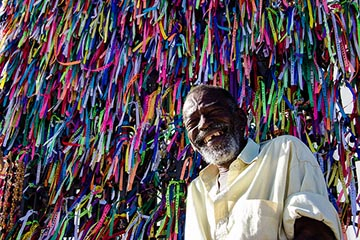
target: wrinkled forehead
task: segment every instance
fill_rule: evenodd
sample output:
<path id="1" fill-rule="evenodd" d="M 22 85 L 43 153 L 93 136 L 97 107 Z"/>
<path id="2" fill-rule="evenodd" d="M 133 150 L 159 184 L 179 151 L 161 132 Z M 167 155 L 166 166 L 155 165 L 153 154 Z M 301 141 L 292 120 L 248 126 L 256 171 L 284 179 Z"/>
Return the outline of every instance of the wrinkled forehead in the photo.
<path id="1" fill-rule="evenodd" d="M 218 91 L 217 91 L 205 89 L 205 90 L 198 91 L 192 92 L 188 95 L 184 103 L 183 107 L 183 111 L 184 117 L 186 117 L 193 112 L 200 108 L 215 107 L 229 107 L 228 100 L 224 97 L 225 96 Z"/>

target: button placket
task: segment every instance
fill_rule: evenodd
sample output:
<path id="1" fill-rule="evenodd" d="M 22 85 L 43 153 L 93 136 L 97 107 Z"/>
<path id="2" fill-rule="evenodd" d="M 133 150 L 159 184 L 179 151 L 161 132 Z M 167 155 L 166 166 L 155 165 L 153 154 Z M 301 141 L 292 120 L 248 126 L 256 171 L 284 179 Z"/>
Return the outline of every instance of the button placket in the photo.
<path id="1" fill-rule="evenodd" d="M 228 234 L 227 226 L 228 222 L 228 218 L 227 217 L 225 218 L 220 219 L 216 225 L 215 235 L 215 239 L 217 240 L 221 240 L 226 239 L 226 237 Z"/>

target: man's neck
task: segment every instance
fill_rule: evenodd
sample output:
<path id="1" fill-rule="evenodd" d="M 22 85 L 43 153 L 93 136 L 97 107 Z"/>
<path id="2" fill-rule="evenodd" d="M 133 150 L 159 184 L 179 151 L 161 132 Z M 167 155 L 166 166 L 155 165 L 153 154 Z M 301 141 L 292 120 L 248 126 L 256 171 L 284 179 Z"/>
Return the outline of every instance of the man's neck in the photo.
<path id="1" fill-rule="evenodd" d="M 218 165 L 217 166 L 219 171 L 218 180 L 217 178 L 218 188 L 218 192 L 219 192 L 225 189 L 227 184 L 227 177 L 229 169 L 229 168 L 231 164 L 234 160 Z"/>
<path id="2" fill-rule="evenodd" d="M 220 174 L 224 172 L 227 172 L 228 171 L 231 164 L 234 160 L 230 161 L 229 161 L 225 163 L 219 164 L 217 164 L 218 169 Z"/>
<path id="3" fill-rule="evenodd" d="M 226 188 L 227 184 L 227 180 L 228 172 L 229 168 L 219 168 L 219 173 L 217 181 L 218 187 L 218 192 L 222 191 Z"/>

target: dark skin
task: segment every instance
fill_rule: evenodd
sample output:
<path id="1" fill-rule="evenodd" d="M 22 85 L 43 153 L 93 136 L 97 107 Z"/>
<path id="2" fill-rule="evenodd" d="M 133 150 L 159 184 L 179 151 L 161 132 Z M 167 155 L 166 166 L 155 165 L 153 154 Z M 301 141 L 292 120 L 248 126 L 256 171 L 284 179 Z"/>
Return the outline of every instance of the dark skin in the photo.
<path id="1" fill-rule="evenodd" d="M 246 144 L 244 137 L 244 128 L 247 122 L 247 118 L 244 112 L 236 106 L 236 102 L 234 101 L 229 93 L 219 88 L 215 88 L 207 86 L 201 86 L 189 93 L 184 104 L 183 111 L 184 124 L 188 134 L 188 137 L 194 149 L 198 151 L 205 147 L 220 145 L 223 141 L 223 136 L 228 132 L 233 132 L 236 128 L 240 131 L 237 136 L 239 144 L 238 148 L 236 152 L 236 156 L 223 163 L 214 163 L 218 168 L 220 173 L 228 171 L 230 165 L 236 158 Z M 335 239 L 334 234 L 330 228 L 322 222 L 306 217 L 301 217 L 295 221 L 294 230 L 294 239 L 300 240 L 303 239 Z M 213 130 L 218 123 L 225 127 L 220 130 Z M 216 131 L 222 133 L 215 136 L 208 142 L 205 140 L 210 138 Z"/>
<path id="2" fill-rule="evenodd" d="M 227 98 L 221 93 L 211 90 L 206 89 L 194 92 L 189 95 L 184 105 L 184 109 L 183 114 L 185 126 L 186 127 L 189 139 L 194 148 L 198 150 L 204 146 L 203 139 L 198 136 L 203 136 L 205 138 L 213 133 L 213 129 L 217 128 L 213 125 L 220 124 L 226 127 L 220 131 L 226 132 L 234 131 L 234 129 L 239 129 L 239 135 L 237 137 L 240 144 L 236 155 L 238 155 L 242 149 L 246 144 L 244 137 L 244 132 L 246 121 L 247 121 L 246 116 L 242 110 L 236 107 L 231 109 L 228 102 L 223 100 Z M 223 168 L 227 169 L 236 158 L 236 156 L 225 163 L 216 164 L 219 168 Z M 217 138 L 221 140 L 221 136 Z"/>

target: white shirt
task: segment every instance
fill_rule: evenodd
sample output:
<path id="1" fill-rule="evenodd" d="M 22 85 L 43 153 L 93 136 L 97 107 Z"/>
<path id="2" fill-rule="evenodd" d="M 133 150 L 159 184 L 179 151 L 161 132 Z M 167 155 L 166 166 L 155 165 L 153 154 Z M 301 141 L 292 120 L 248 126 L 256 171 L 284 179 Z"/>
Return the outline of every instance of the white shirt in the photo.
<path id="1" fill-rule="evenodd" d="M 322 221 L 332 229 L 337 239 L 342 239 L 341 227 L 336 210 L 329 201 L 326 184 L 318 163 L 307 146 L 294 136 L 282 136 L 267 142 L 261 147 L 250 139 L 245 147 L 236 160 L 230 165 L 225 189 L 219 192 L 217 183 L 218 169 L 215 165 L 208 165 L 188 187 L 186 213 L 185 240 L 236 239 L 292 239 L 294 235 L 294 224 L 296 219 L 303 216 Z"/>

